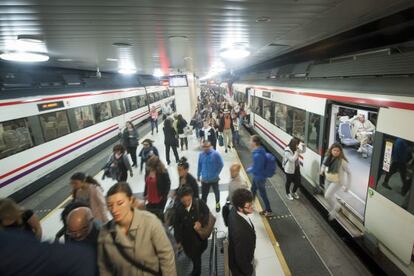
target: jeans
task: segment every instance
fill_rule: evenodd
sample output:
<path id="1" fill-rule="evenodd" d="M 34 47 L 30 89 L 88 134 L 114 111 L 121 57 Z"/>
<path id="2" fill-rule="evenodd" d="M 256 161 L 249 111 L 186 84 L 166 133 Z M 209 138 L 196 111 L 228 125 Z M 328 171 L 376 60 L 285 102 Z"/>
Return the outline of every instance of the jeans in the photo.
<path id="1" fill-rule="evenodd" d="M 201 190 L 202 188 L 202 200 L 206 203 L 207 203 L 207 199 L 210 189 L 210 187 L 212 187 L 215 195 L 216 204 L 220 202 L 220 194 L 218 185 L 218 181 L 212 182 L 203 182 L 202 180 L 201 184 L 202 184 Z"/>
<path id="2" fill-rule="evenodd" d="M 127 147 L 127 152 L 131 155 L 132 163 L 133 163 L 132 166 L 136 165 L 137 163 L 137 156 L 136 154 L 137 146 L 133 146 L 135 147 Z"/>
<path id="3" fill-rule="evenodd" d="M 327 202 L 329 206 L 329 214 L 332 216 L 336 214 L 340 207 L 340 205 L 335 195 L 340 189 L 341 187 L 342 186 L 338 183 L 330 182 L 326 181 L 325 183 L 325 187 L 327 187 L 327 188 L 324 195 Z"/>
<path id="4" fill-rule="evenodd" d="M 188 150 L 188 141 L 187 137 L 183 137 L 185 138 L 180 138 L 181 150 L 183 150 L 185 144 L 186 149 Z"/>
<path id="5" fill-rule="evenodd" d="M 170 164 L 170 148 L 172 148 L 176 161 L 177 163 L 179 159 L 179 156 L 177 150 L 177 146 L 175 146 L 165 145 L 166 149 L 166 156 L 167 164 Z"/>
<path id="6" fill-rule="evenodd" d="M 155 120 L 151 118 L 150 121 L 151 119 L 151 130 L 153 135 L 154 129 L 155 127 L 156 129 L 157 134 L 158 132 L 158 121 L 156 118 Z"/>
<path id="7" fill-rule="evenodd" d="M 233 136 L 233 144 L 236 145 L 240 145 L 240 138 L 239 131 L 234 131 Z"/>
<path id="8" fill-rule="evenodd" d="M 224 146 L 227 151 L 227 148 L 232 146 L 232 133 L 231 129 L 225 129 L 223 130 Z"/>
<path id="9" fill-rule="evenodd" d="M 266 189 L 265 187 L 266 179 L 256 180 L 253 179 L 253 183 L 251 189 L 251 191 L 254 197 L 256 196 L 257 190 L 258 189 L 265 205 L 265 211 L 270 212 L 272 211 L 270 205 L 269 198 L 268 200 Z"/>

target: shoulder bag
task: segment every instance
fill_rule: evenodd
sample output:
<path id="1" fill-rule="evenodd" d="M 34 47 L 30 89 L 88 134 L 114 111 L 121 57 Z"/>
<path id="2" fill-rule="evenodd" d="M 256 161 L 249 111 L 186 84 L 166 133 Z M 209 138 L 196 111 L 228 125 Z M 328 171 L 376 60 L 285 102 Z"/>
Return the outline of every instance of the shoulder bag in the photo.
<path id="1" fill-rule="evenodd" d="M 339 173 L 329 173 L 327 168 L 325 171 L 325 178 L 328 182 L 339 183 Z"/>
<path id="2" fill-rule="evenodd" d="M 139 261 L 135 259 L 126 252 L 125 251 L 116 241 L 116 233 L 114 232 L 112 232 L 110 233 L 113 241 L 113 243 L 116 247 L 118 251 L 125 260 L 126 260 L 137 268 L 143 271 L 151 274 L 157 276 L 162 276 L 162 275 L 161 271 L 158 271 L 158 272 L 140 263 L 139 262 Z"/>
<path id="3" fill-rule="evenodd" d="M 210 211 L 209 210 L 208 218 L 208 222 L 203 228 L 203 226 L 198 230 L 196 230 L 196 231 L 202 240 L 206 240 L 211 234 L 213 230 L 216 220 L 216 218 L 212 215 Z M 196 206 L 198 217 L 200 220 L 199 203 L 199 199 L 197 199 Z"/>

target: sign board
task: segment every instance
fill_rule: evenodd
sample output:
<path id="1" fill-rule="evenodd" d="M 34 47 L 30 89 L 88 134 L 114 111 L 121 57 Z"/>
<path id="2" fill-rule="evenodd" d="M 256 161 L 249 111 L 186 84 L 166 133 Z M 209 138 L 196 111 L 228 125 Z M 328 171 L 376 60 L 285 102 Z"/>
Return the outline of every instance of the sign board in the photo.
<path id="1" fill-rule="evenodd" d="M 62 101 L 58 101 L 56 102 L 42 103 L 37 105 L 39 111 L 44 111 L 56 109 L 64 107 L 64 102 Z"/>
<path id="2" fill-rule="evenodd" d="M 174 76 L 169 76 L 169 86 L 172 87 L 188 87 L 187 75 L 176 75 Z"/>
<path id="3" fill-rule="evenodd" d="M 386 141 L 385 146 L 384 152 L 383 165 L 382 169 L 387 172 L 391 171 L 390 170 L 391 163 L 393 144 L 391 141 Z"/>

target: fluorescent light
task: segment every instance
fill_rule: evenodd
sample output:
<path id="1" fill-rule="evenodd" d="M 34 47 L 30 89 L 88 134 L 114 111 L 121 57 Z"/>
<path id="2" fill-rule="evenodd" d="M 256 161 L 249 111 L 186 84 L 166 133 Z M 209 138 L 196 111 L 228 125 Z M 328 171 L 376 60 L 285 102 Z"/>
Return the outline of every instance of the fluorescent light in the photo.
<path id="1" fill-rule="evenodd" d="M 17 40 L 22 41 L 29 43 L 36 43 L 38 44 L 43 42 L 43 38 L 41 36 L 35 35 L 18 35 L 17 38 Z"/>
<path id="2" fill-rule="evenodd" d="M 115 58 L 114 58 L 106 58 L 106 61 L 114 62 L 119 60 Z"/>
<path id="3" fill-rule="evenodd" d="M 157 68 L 155 69 L 154 70 L 153 75 L 154 77 L 158 77 L 158 78 L 163 76 L 164 75 L 162 71 L 160 70 L 162 69 Z"/>
<path id="4" fill-rule="evenodd" d="M 224 48 L 226 49 L 221 50 L 220 55 L 222 58 L 235 60 L 236 59 L 242 59 L 250 55 L 250 51 L 245 48 L 240 46 L 235 46 L 237 47 Z"/>
<path id="5" fill-rule="evenodd" d="M 128 75 L 134 74 L 136 73 L 136 69 L 134 68 L 120 68 L 118 71 L 118 73 Z"/>
<path id="6" fill-rule="evenodd" d="M 73 61 L 73 59 L 67 58 L 59 58 L 61 59 L 57 59 L 57 61 L 62 62 L 69 62 Z"/>
<path id="7" fill-rule="evenodd" d="M 4 60 L 10 61 L 23 62 L 44 62 L 49 60 L 49 56 L 48 56 L 44 54 L 25 52 L 7 52 L 9 53 L 4 53 L 0 55 L 0 58 Z"/>

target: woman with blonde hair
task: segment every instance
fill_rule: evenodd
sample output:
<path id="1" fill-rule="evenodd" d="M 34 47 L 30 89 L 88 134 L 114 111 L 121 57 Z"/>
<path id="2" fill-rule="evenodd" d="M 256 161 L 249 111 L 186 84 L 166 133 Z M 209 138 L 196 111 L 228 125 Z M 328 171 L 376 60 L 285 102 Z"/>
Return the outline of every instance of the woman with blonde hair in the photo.
<path id="1" fill-rule="evenodd" d="M 32 210 L 25 210 L 20 207 L 13 199 L 8 198 L 0 199 L 0 229 L 9 230 L 23 230 L 27 231 L 35 236 L 39 241 L 42 236 L 42 228 L 40 224 L 39 220 Z"/>
<path id="2" fill-rule="evenodd" d="M 335 218 L 340 208 L 340 205 L 336 197 L 336 194 L 339 190 L 342 187 L 345 192 L 349 189 L 351 181 L 351 173 L 348 165 L 348 161 L 344 154 L 342 146 L 338 143 L 333 143 L 330 147 L 323 161 L 321 168 L 320 174 L 325 177 L 325 198 L 329 206 L 329 221 Z"/>

